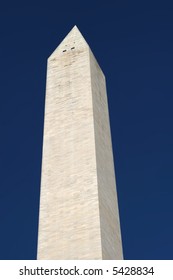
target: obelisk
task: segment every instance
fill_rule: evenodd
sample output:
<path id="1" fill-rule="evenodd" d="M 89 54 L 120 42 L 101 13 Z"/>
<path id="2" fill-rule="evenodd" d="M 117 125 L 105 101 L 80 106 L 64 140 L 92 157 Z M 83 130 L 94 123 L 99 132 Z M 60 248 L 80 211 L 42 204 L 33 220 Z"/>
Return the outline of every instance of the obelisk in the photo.
<path id="1" fill-rule="evenodd" d="M 94 260 L 123 259 L 118 206 L 115 179 L 107 99 L 105 77 L 87 43 L 76 26 L 75 26 L 48 59 L 44 127 L 40 203 L 38 245 L 38 259 L 71 260 Z"/>

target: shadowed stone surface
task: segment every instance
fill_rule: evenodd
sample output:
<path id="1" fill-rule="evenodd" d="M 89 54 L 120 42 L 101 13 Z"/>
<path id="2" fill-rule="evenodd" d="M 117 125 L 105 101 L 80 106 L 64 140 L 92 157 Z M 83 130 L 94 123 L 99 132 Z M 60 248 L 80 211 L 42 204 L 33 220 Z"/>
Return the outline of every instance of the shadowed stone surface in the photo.
<path id="1" fill-rule="evenodd" d="M 75 26 L 49 58 L 48 60 L 46 94 L 45 108 L 44 131 L 42 165 L 38 244 L 38 259 L 77 259 L 81 260 L 88 259 L 123 259 L 118 209 L 111 140 L 105 81 L 104 76 L 83 36 Z"/>

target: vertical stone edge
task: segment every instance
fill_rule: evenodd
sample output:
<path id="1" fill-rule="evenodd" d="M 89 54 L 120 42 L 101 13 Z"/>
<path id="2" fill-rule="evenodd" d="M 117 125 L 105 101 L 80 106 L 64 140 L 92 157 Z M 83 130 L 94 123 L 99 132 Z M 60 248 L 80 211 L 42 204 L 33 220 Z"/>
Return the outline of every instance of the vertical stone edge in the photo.
<path id="1" fill-rule="evenodd" d="M 105 77 L 91 50 L 90 51 L 90 60 L 91 82 L 92 92 L 93 106 L 94 128 L 95 137 L 96 157 L 97 172 L 98 188 L 99 204 L 100 220 L 101 238 L 102 248 L 102 259 L 123 259 L 122 245 L 120 224 L 119 217 L 119 211 L 117 194 L 116 185 L 114 165 L 111 134 L 108 107 Z M 110 187 L 108 190 L 107 186 Z"/>
<path id="2" fill-rule="evenodd" d="M 45 125 L 45 119 L 46 103 L 46 94 L 47 90 L 48 74 L 48 67 L 49 59 L 48 57 L 46 64 L 46 80 L 45 91 L 44 106 L 43 115 L 44 113 L 43 122 L 43 133 L 42 146 L 41 161 L 41 165 L 40 182 L 40 190 L 39 205 L 38 222 L 38 230 L 37 243 L 36 260 L 37 260 L 41 259 L 39 257 L 40 239 L 40 221 L 41 213 L 40 208 L 41 204 L 42 192 L 43 191 L 41 185 L 42 187 L 42 178 L 43 166 L 44 150 L 44 141 Z"/>

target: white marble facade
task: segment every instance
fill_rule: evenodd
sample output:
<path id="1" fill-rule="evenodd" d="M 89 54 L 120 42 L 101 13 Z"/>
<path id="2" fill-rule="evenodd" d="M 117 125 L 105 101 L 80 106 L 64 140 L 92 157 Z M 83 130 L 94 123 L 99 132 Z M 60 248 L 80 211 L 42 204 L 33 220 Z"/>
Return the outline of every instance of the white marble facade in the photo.
<path id="1" fill-rule="evenodd" d="M 71 260 L 80 260 L 123 259 L 118 208 L 115 179 L 108 110 L 105 80 L 104 75 L 85 40 L 76 26 L 75 26 L 48 59 L 45 110 L 42 167 L 38 242 L 38 259 Z"/>

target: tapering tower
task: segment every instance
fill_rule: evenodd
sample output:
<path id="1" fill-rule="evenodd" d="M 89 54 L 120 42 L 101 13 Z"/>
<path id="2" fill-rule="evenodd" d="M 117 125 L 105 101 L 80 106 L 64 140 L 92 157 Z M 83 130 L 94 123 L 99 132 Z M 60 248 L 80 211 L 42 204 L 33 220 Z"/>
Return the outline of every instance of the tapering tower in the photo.
<path id="1" fill-rule="evenodd" d="M 91 259 L 95 260 L 104 259 L 123 259 L 122 248 L 114 169 L 107 99 L 104 75 L 85 40 L 76 26 L 75 26 L 48 59 L 46 94 L 44 128 L 40 205 L 38 244 L 38 259 L 60 259 L 65 260 L 76 259 L 80 260 Z"/>

